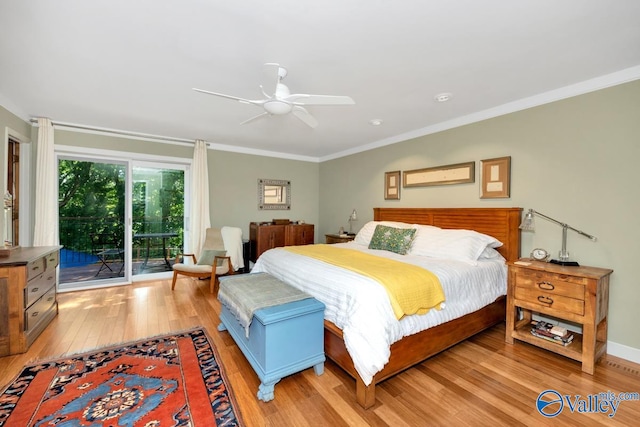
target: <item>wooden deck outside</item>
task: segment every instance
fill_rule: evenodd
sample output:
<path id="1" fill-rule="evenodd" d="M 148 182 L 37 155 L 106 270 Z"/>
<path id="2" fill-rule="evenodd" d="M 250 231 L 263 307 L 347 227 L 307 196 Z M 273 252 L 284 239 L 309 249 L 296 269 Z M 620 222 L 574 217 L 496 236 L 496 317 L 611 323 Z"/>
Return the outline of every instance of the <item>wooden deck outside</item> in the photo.
<path id="1" fill-rule="evenodd" d="M 115 261 L 106 263 L 111 269 L 105 267 L 100 270 L 101 262 L 96 262 L 82 266 L 72 267 L 62 267 L 58 270 L 60 271 L 59 282 L 62 283 L 83 282 L 93 280 L 107 279 L 120 277 L 124 277 L 124 269 L 122 269 L 123 262 Z M 170 271 L 162 258 L 155 258 L 148 261 L 146 268 L 142 269 L 143 264 L 142 260 L 133 262 L 133 275 Z M 169 260 L 171 266 L 175 260 Z"/>

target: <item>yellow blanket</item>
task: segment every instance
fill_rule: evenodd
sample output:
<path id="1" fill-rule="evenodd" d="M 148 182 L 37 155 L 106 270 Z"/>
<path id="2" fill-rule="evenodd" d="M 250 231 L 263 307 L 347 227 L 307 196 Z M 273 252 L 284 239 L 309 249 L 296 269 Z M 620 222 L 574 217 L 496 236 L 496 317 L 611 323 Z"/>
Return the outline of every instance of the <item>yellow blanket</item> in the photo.
<path id="1" fill-rule="evenodd" d="M 318 244 L 319 245 L 291 246 L 283 248 L 291 252 L 310 257 L 353 271 L 373 279 L 382 284 L 388 293 L 393 310 L 397 319 L 401 319 L 404 315 L 419 314 L 425 314 L 432 308 L 440 309 L 440 304 L 445 301 L 444 293 L 437 276 L 424 268 L 401 262 L 368 254 L 355 250 L 336 247 L 332 245 Z"/>

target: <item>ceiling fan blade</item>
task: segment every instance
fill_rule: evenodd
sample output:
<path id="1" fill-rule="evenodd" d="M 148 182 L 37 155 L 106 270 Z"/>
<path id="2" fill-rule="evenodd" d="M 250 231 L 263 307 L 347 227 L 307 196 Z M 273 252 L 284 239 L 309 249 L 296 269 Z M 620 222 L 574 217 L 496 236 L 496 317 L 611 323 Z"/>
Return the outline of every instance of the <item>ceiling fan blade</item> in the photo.
<path id="1" fill-rule="evenodd" d="M 238 101 L 242 103 L 256 105 L 261 106 L 264 102 L 264 100 L 251 100 L 233 96 L 223 94 L 209 91 L 196 88 L 191 88 L 195 91 L 207 94 L 221 97 Z"/>
<path id="2" fill-rule="evenodd" d="M 307 125 L 312 128 L 317 128 L 318 122 L 307 110 L 300 106 L 294 106 L 292 112 L 293 116 L 294 115 Z"/>
<path id="3" fill-rule="evenodd" d="M 268 116 L 269 114 L 268 112 L 264 112 L 260 114 L 259 114 L 244 121 L 239 124 L 243 125 L 249 123 L 265 116 Z"/>
<path id="4" fill-rule="evenodd" d="M 301 94 L 292 94 L 283 99 L 296 105 L 352 105 L 356 103 L 351 97 L 347 96 L 335 96 L 323 95 Z"/>

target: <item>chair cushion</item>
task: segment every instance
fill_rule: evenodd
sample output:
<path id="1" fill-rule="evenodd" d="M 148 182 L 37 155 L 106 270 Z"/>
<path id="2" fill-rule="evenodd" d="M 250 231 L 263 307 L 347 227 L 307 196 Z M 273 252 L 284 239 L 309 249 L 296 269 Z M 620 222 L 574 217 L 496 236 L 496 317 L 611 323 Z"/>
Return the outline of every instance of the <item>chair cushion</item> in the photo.
<path id="1" fill-rule="evenodd" d="M 222 250 L 218 250 L 204 249 L 197 263 L 199 265 L 203 265 L 212 266 L 215 256 L 221 257 L 226 256 L 226 251 Z M 220 259 L 218 261 L 218 266 L 222 265 L 224 260 Z"/>
<path id="2" fill-rule="evenodd" d="M 197 265 L 189 264 L 177 263 L 173 265 L 173 270 L 178 272 L 182 272 L 194 274 L 201 274 L 204 276 L 211 275 L 212 269 L 212 265 Z M 229 272 L 228 264 L 224 263 L 223 265 L 216 267 L 216 275 L 223 275 Z"/>

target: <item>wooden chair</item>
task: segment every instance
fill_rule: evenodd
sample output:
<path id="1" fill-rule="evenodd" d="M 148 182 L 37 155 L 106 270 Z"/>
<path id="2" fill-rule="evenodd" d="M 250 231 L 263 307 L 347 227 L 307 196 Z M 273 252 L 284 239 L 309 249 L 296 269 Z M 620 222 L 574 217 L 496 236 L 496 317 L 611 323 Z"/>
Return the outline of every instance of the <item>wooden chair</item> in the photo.
<path id="1" fill-rule="evenodd" d="M 210 278 L 210 293 L 217 293 L 217 289 L 219 285 L 218 277 L 235 273 L 231 261 L 231 257 L 227 256 L 220 228 L 208 228 L 206 231 L 206 238 L 200 256 L 200 261 L 196 258 L 195 254 L 178 254 L 175 262 L 173 266 L 173 277 L 171 289 L 174 290 L 178 275 L 182 275 L 202 279 Z M 192 263 L 186 263 L 187 257 L 191 257 Z"/>

